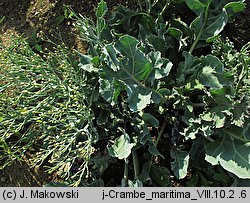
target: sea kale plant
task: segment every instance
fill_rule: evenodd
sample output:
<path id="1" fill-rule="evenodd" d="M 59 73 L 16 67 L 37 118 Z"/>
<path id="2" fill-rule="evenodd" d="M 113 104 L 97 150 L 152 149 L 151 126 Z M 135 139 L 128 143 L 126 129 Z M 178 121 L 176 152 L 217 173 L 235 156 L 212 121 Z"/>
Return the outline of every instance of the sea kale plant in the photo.
<path id="1" fill-rule="evenodd" d="M 1 164 L 21 157 L 28 152 L 37 154 L 31 158 L 34 164 L 47 166 L 50 173 L 55 172 L 70 186 L 176 186 L 224 186 L 249 184 L 250 174 L 250 77 L 249 72 L 250 58 L 249 54 L 250 42 L 239 50 L 235 49 L 233 44 L 225 35 L 223 31 L 228 22 L 233 22 L 234 17 L 246 7 L 244 1 L 222 0 L 140 0 L 137 7 L 133 10 L 120 5 L 109 13 L 106 2 L 101 0 L 97 7 L 94 20 L 73 13 L 82 38 L 88 45 L 88 51 L 84 53 L 77 52 L 77 57 L 64 47 L 59 46 L 59 51 L 49 54 L 43 53 L 35 54 L 23 40 L 3 51 L 0 56 L 6 60 L 1 64 L 1 85 L 0 138 Z"/>
<path id="2" fill-rule="evenodd" d="M 81 60 L 79 65 L 89 76 L 91 81 L 96 78 L 93 90 L 95 96 L 91 108 L 94 112 L 99 140 L 108 140 L 106 153 L 109 158 L 113 157 L 124 161 L 124 174 L 121 185 L 138 186 L 154 184 L 160 186 L 170 185 L 171 178 L 182 179 L 188 176 L 196 176 L 197 180 L 192 179 L 188 184 L 193 185 L 212 185 L 216 180 L 249 179 L 250 174 L 249 73 L 249 42 L 237 52 L 231 43 L 220 35 L 228 22 L 233 20 L 234 15 L 243 10 L 245 6 L 244 1 L 216 0 L 186 0 L 184 1 L 140 1 L 139 9 L 133 11 L 120 5 L 113 13 L 109 13 L 105 2 L 101 1 L 98 5 L 96 12 L 96 23 L 83 17 L 78 17 L 78 26 L 89 46 L 87 54 L 79 54 Z M 92 160 L 96 168 L 108 168 L 108 163 L 99 164 L 104 157 L 102 155 Z M 187 12 L 189 22 L 184 21 L 187 16 L 182 16 L 181 9 Z M 166 15 L 171 11 L 175 11 L 181 16 L 173 15 Z M 209 174 L 213 177 L 209 179 L 203 178 Z M 202 173 L 207 170 L 207 174 Z"/>

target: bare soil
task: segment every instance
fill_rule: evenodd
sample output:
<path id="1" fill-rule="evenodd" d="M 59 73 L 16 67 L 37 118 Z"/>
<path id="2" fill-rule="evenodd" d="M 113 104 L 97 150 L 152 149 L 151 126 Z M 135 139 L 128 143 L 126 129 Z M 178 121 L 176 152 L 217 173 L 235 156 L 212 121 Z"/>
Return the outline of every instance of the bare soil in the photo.
<path id="1" fill-rule="evenodd" d="M 250 41 L 250 0 L 246 0 L 246 5 L 247 3 L 246 9 L 235 18 L 235 20 L 227 25 L 224 31 L 224 35 L 228 37 L 229 37 L 230 40 L 234 42 L 235 46 L 238 50 L 243 46 Z"/>

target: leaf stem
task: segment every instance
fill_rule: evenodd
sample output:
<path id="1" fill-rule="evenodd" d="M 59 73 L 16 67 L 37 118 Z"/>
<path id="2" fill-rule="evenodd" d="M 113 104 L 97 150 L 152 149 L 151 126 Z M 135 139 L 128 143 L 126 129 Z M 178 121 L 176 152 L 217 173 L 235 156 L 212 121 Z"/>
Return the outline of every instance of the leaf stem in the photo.
<path id="1" fill-rule="evenodd" d="M 146 0 L 146 8 L 149 15 L 151 13 L 152 5 L 151 4 L 151 0 Z"/>
<path id="2" fill-rule="evenodd" d="M 242 67 L 241 72 L 239 76 L 239 79 L 236 86 L 235 95 L 237 95 L 241 84 L 243 79 L 244 79 L 245 76 L 247 76 L 248 68 L 247 64 L 244 57 L 243 53 L 240 54 L 240 59 L 242 63 Z"/>
<path id="3" fill-rule="evenodd" d="M 125 162 L 124 165 L 124 176 L 122 180 L 121 186 L 123 187 L 127 187 L 128 185 L 128 176 L 129 166 L 129 162 L 128 158 L 125 158 L 124 161 Z"/>
<path id="4" fill-rule="evenodd" d="M 209 2 L 205 10 L 205 14 L 203 23 L 202 24 L 201 28 L 197 36 L 196 37 L 196 38 L 191 47 L 189 51 L 189 53 L 192 53 L 194 50 L 196 46 L 199 41 L 203 31 L 206 23 L 207 21 L 208 15 L 208 11 L 210 4 L 210 2 Z"/>
<path id="5" fill-rule="evenodd" d="M 126 73 L 133 81 L 134 82 L 139 86 L 154 93 L 158 95 L 161 99 L 162 100 L 164 101 L 164 97 L 158 92 L 156 90 L 146 86 L 140 82 L 140 81 L 135 78 L 134 75 L 130 74 L 126 68 L 122 68 L 125 73 L 126 71 Z"/>
<path id="6" fill-rule="evenodd" d="M 139 160 L 137 151 L 134 149 L 132 151 L 133 160 L 134 172 L 134 178 L 135 180 L 138 179 L 139 171 Z"/>
<path id="7" fill-rule="evenodd" d="M 155 147 L 157 147 L 157 146 L 166 127 L 168 122 L 168 119 L 165 119 L 163 123 L 160 131 L 158 135 L 155 143 Z M 152 154 L 148 169 L 148 174 L 150 172 L 153 161 L 153 157 L 154 157 Z"/>
<path id="8" fill-rule="evenodd" d="M 162 10 L 158 15 L 157 20 L 156 18 L 156 23 L 160 22 L 159 21 L 159 17 L 162 16 L 165 11 L 172 2 L 171 0 L 167 2 L 166 1 L 165 5 Z M 157 4 L 155 3 L 159 2 L 157 1 L 153 3 L 153 6 Z"/>

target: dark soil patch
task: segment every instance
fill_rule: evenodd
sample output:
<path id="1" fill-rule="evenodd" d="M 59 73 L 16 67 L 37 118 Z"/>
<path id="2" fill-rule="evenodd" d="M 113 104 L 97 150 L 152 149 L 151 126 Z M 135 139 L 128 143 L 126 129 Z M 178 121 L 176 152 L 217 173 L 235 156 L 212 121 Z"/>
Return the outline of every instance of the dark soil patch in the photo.
<path id="1" fill-rule="evenodd" d="M 10 166 L 6 167 L 4 170 L 0 170 L 0 187 L 38 187 L 42 186 L 48 182 L 49 182 L 51 178 L 48 174 L 44 172 L 43 168 L 32 168 L 29 163 L 24 160 L 25 161 L 17 161 L 13 162 Z"/>
<path id="2" fill-rule="evenodd" d="M 250 41 L 250 34 L 249 30 L 250 26 L 250 1 L 248 0 L 246 1 L 247 5 L 246 9 L 235 18 L 235 20 L 227 25 L 224 34 L 225 32 L 225 36 L 229 37 L 230 40 L 233 41 L 237 50 L 240 50 L 242 46 L 243 46 Z"/>
<path id="3" fill-rule="evenodd" d="M 30 43 L 34 45 L 38 44 L 47 47 L 47 45 L 40 38 L 41 33 L 43 33 L 50 38 L 53 42 L 58 43 L 64 43 L 71 48 L 75 48 L 79 50 L 84 50 L 84 44 L 79 39 L 79 34 L 74 26 L 71 21 L 65 18 L 65 12 L 64 5 L 71 7 L 75 13 L 79 13 L 85 16 L 89 17 L 94 16 L 95 10 L 99 0 L 30 0 L 0 0 L 0 18 L 5 17 L 4 21 L 0 25 L 0 35 L 2 35 L 1 40 L 4 41 L 5 39 L 4 34 L 15 34 L 22 35 L 25 37 L 29 37 Z M 119 0 L 115 1 L 109 0 L 107 2 L 111 10 L 115 5 L 120 4 L 126 5 L 131 4 L 132 6 L 132 2 L 129 3 L 126 1 Z"/>

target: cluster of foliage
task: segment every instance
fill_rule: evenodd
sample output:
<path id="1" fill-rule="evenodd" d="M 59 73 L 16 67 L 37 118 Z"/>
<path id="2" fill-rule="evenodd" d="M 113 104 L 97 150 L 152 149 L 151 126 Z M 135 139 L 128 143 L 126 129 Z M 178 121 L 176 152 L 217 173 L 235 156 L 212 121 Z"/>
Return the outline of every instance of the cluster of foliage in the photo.
<path id="1" fill-rule="evenodd" d="M 138 10 L 131 10 L 119 5 L 114 12 L 109 13 L 106 2 L 101 0 L 96 10 L 96 22 L 81 16 L 74 15 L 83 38 L 89 45 L 88 54 L 78 53 L 79 60 L 61 45 L 57 52 L 47 54 L 46 58 L 34 53 L 23 40 L 4 50 L 0 57 L 4 59 L 0 71 L 3 82 L 1 80 L 0 139 L 1 161 L 5 163 L 20 156 L 28 150 L 35 150 L 34 163 L 48 165 L 50 172 L 56 172 L 71 186 L 106 186 L 105 177 L 111 167 L 122 167 L 122 177 L 115 185 L 128 186 L 168 186 L 179 181 L 182 185 L 193 186 L 221 186 L 238 185 L 250 182 L 250 109 L 249 42 L 239 50 L 235 50 L 232 42 L 220 35 L 227 23 L 233 19 L 234 15 L 243 10 L 245 6 L 244 1 L 219 0 L 192 0 L 172 1 L 168 0 L 138 1 Z M 183 20 L 187 11 L 189 19 Z M 181 16 L 174 16 L 173 11 Z"/>
<path id="2" fill-rule="evenodd" d="M 70 176 L 76 186 L 80 177 L 86 172 L 87 162 L 94 151 L 92 145 L 95 141 L 95 133 L 92 124 L 93 117 L 86 99 L 91 93 L 91 89 L 86 89 L 85 78 L 82 70 L 78 68 L 78 62 L 74 55 L 65 47 L 61 45 L 57 47 L 55 52 L 37 54 L 31 48 L 26 39 L 20 38 L 15 38 L 10 46 L 6 47 L 2 47 L 1 53 L 0 72 L 1 76 L 0 117 L 1 126 L 0 131 L 1 136 L 0 143 L 1 156 L 0 154 L 1 169 L 10 164 L 13 160 L 20 159 L 28 152 L 32 154 L 30 162 L 37 166 L 44 165 L 48 165 L 51 173 L 56 171 L 61 178 L 66 179 Z M 74 174 L 76 178 L 69 174 L 72 169 L 76 167 L 76 163 L 82 163 L 77 166 L 77 173 Z"/>

